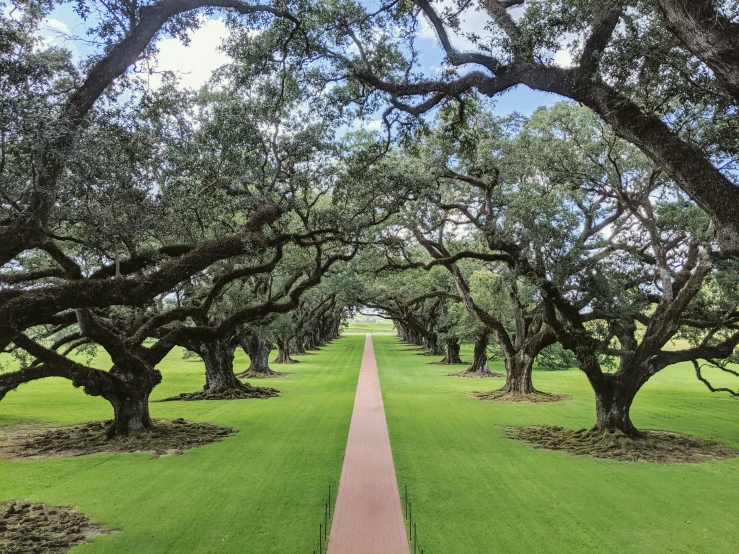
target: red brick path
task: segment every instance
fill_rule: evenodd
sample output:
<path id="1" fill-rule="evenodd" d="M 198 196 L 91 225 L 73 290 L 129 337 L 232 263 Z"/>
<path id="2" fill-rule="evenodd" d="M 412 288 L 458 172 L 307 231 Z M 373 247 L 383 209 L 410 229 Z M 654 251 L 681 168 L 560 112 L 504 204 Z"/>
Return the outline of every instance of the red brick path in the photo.
<path id="1" fill-rule="evenodd" d="M 328 554 L 408 554 L 409 550 L 382 399 L 371 334 L 367 334 L 366 340 L 339 487 L 334 517 L 329 538 Z"/>

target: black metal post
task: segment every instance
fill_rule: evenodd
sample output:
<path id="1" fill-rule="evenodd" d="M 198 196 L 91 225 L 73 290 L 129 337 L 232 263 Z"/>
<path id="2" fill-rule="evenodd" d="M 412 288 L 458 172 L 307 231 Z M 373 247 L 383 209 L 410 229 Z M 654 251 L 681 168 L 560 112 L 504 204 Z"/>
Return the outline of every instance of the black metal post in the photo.
<path id="1" fill-rule="evenodd" d="M 408 509 L 409 513 L 408 526 L 408 538 L 409 542 L 411 541 L 412 537 L 412 503 L 409 502 L 409 506 Z"/>

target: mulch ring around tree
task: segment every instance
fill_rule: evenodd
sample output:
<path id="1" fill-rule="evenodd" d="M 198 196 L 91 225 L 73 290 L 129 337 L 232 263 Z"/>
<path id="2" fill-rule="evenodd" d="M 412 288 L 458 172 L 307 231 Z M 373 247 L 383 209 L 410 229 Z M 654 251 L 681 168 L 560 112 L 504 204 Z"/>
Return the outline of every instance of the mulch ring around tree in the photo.
<path id="1" fill-rule="evenodd" d="M 584 455 L 626 461 L 644 461 L 658 463 L 696 463 L 713 460 L 723 460 L 739 456 L 739 451 L 723 444 L 684 434 L 653 430 L 642 431 L 642 438 L 632 438 L 619 431 L 598 431 L 586 429 L 575 430 L 554 426 L 530 426 L 526 427 L 506 427 L 506 436 L 532 444 L 537 448 L 565 451 L 577 455 Z"/>
<path id="2" fill-rule="evenodd" d="M 478 379 L 483 378 L 504 377 L 505 375 L 501 373 L 495 372 L 487 372 L 469 371 L 465 370 L 460 372 L 448 374 L 446 376 L 458 377 L 465 378 L 473 378 Z"/>
<path id="3" fill-rule="evenodd" d="M 571 400 L 573 396 L 565 394 L 557 394 L 540 392 L 528 393 L 509 392 L 497 390 L 491 391 L 476 391 L 468 392 L 467 395 L 478 400 L 484 401 L 503 402 L 515 402 L 536 403 L 555 402 Z"/>
<path id="4" fill-rule="evenodd" d="M 252 387 L 247 384 L 244 387 L 231 389 L 220 392 L 202 391 L 187 393 L 182 393 L 176 396 L 165 398 L 157 402 L 183 401 L 220 400 L 264 399 L 281 396 L 281 392 L 276 389 L 268 387 Z"/>
<path id="5" fill-rule="evenodd" d="M 294 375 L 294 373 L 282 372 L 277 372 L 270 369 L 264 372 L 260 372 L 251 370 L 247 370 L 243 372 L 236 375 L 237 378 L 242 379 L 268 379 L 288 377 Z"/>
<path id="6" fill-rule="evenodd" d="M 67 456 L 76 456 L 106 452 L 151 452 L 156 457 L 179 454 L 189 449 L 220 441 L 235 433 L 233 429 L 208 423 L 191 422 L 183 419 L 174 420 L 153 420 L 152 428 L 122 436 L 117 436 L 111 439 L 107 438 L 106 431 L 112 422 L 96 422 L 57 428 L 26 425 L 4 427 L 0 436 L 0 457 L 11 459 L 34 459 Z"/>
<path id="7" fill-rule="evenodd" d="M 77 512 L 73 507 L 62 507 L 16 501 L 0 503 L 0 551 L 5 554 L 48 553 L 66 553 L 73 547 L 84 543 L 89 537 L 106 534 L 101 525 L 92 523 L 89 515 Z"/>

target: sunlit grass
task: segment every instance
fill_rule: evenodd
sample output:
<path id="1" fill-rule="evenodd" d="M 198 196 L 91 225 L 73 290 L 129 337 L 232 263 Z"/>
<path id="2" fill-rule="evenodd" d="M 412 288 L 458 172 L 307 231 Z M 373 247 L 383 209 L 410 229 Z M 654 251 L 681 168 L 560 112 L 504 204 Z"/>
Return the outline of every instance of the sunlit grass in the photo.
<path id="1" fill-rule="evenodd" d="M 329 487 L 337 490 L 364 341 L 362 336 L 346 336 L 314 353 L 297 357 L 302 363 L 289 367 L 294 376 L 262 383 L 279 388 L 285 396 L 264 400 L 152 403 L 153 418 L 183 418 L 235 427 L 239 432 L 226 440 L 174 456 L 155 459 L 146 454 L 106 454 L 32 461 L 0 461 L 0 500 L 25 499 L 59 505 L 74 505 L 107 527 L 121 530 L 120 534 L 97 536 L 74 552 L 126 553 L 203 552 L 274 553 L 311 552 Z M 104 400 L 86 396 L 64 379 L 49 379 L 21 387 L 0 403 L 0 426 L 36 421 L 59 425 L 111 418 L 111 408 Z M 165 376 L 162 384 L 154 390 L 154 399 L 203 388 L 204 375 L 202 361 L 183 361 L 179 351 L 173 353 L 159 366 Z M 249 362 L 239 349 L 235 369 L 244 369 Z M 107 361 L 102 353 L 95 364 L 106 368 Z"/>
<path id="2" fill-rule="evenodd" d="M 399 485 L 408 485 L 421 544 L 429 554 L 443 553 L 538 552 L 679 552 L 734 553 L 739 543 L 739 520 L 736 503 L 739 496 L 739 459 L 693 465 L 662 465 L 611 461 L 540 450 L 504 437 L 503 426 L 545 424 L 574 428 L 591 427 L 595 419 L 593 394 L 583 374 L 577 370 L 558 372 L 534 371 L 535 386 L 544 391 L 573 394 L 573 401 L 541 404 L 485 403 L 466 397 L 465 391 L 499 388 L 503 379 L 463 379 L 444 376 L 452 368 L 428 363 L 437 360 L 411 351 L 394 337 L 378 336 L 374 342 Z M 671 430 L 723 442 L 739 448 L 739 401 L 708 392 L 696 379 L 691 365 L 668 368 L 652 379 L 638 395 L 631 414 L 637 427 Z M 471 352 L 465 348 L 462 358 L 469 361 Z M 501 364 L 493 364 L 493 371 L 502 371 Z"/>

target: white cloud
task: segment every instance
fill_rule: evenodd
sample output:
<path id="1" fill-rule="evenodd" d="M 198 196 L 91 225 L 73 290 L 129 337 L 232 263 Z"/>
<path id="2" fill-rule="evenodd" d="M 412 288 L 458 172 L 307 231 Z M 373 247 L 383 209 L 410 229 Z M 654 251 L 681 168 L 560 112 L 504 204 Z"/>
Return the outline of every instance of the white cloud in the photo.
<path id="1" fill-rule="evenodd" d="M 158 72 L 171 71 L 179 75 L 181 87 L 197 89 L 206 83 L 214 70 L 232 61 L 228 55 L 219 49 L 223 40 L 228 34 L 228 30 L 223 18 L 209 19 L 204 19 L 200 27 L 190 34 L 190 43 L 186 46 L 180 40 L 173 38 L 166 38 L 158 43 L 159 52 L 156 66 L 154 70 Z M 161 74 L 155 73 L 149 76 L 149 83 L 152 88 L 157 88 L 161 86 L 162 80 Z"/>
<path id="2" fill-rule="evenodd" d="M 56 46 L 68 49 L 72 54 L 72 58 L 75 63 L 79 61 L 79 52 L 73 36 L 68 26 L 63 22 L 56 19 L 47 17 L 40 25 L 37 34 L 42 40 L 42 46 L 45 48 Z"/>

